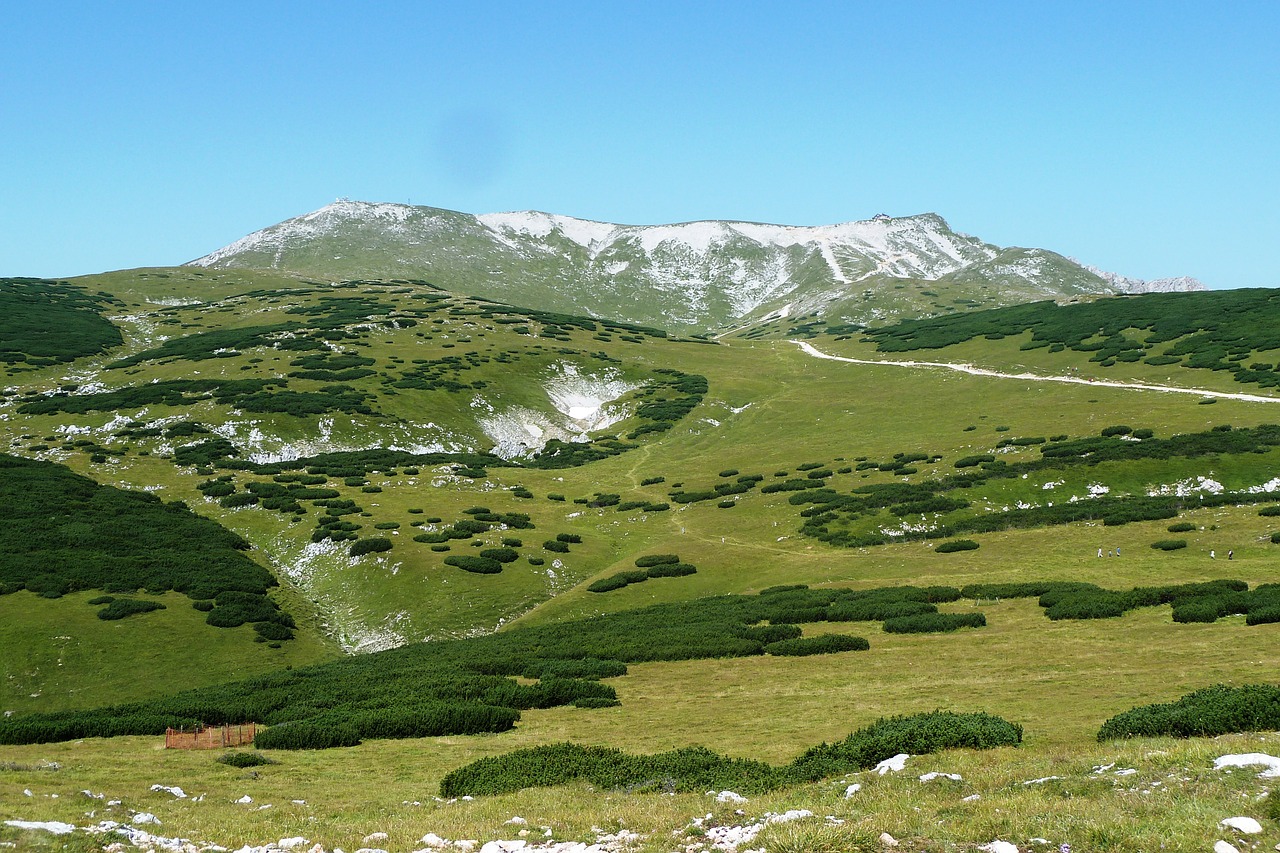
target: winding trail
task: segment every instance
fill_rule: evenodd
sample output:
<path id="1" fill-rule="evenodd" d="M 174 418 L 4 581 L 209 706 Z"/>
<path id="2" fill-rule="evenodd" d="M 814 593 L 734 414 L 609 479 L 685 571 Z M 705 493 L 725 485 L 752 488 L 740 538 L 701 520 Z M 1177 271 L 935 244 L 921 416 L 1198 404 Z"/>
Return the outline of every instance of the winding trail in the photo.
<path id="1" fill-rule="evenodd" d="M 1091 379 L 1068 376 L 1048 376 L 1029 373 L 1007 373 L 976 367 L 970 364 L 941 362 L 860 359 L 832 355 L 821 351 L 808 342 L 792 340 L 804 353 L 817 358 L 857 364 L 901 367 L 946 369 L 977 376 L 1082 385 L 1098 387 L 1190 394 L 1202 397 L 1221 398 L 1249 402 L 1268 403 L 1280 403 L 1280 398 L 1251 394 L 1207 390 L 1141 383 Z"/>

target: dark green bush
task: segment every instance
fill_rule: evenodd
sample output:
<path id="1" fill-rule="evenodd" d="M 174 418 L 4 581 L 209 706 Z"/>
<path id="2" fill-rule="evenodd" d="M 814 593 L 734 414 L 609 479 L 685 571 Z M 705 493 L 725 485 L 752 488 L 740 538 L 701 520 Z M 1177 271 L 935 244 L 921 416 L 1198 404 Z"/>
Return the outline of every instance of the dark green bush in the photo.
<path id="1" fill-rule="evenodd" d="M 455 555 L 446 557 L 444 561 L 446 565 L 454 566 L 469 572 L 480 574 L 499 574 L 502 570 L 502 562 L 484 557 L 479 557 Z"/>
<path id="2" fill-rule="evenodd" d="M 568 553 L 569 549 L 568 544 L 557 539 L 555 540 L 548 540 L 543 543 L 544 550 L 557 553 Z"/>
<path id="3" fill-rule="evenodd" d="M 358 557 L 370 553 L 383 552 L 391 550 L 393 545 L 389 538 L 381 537 L 369 537 L 355 541 L 350 547 L 349 552 L 350 557 Z"/>
<path id="4" fill-rule="evenodd" d="M 646 568 L 666 564 L 673 564 L 681 562 L 679 556 L 674 554 L 655 554 L 637 557 L 634 563 L 638 568 Z"/>
<path id="5" fill-rule="evenodd" d="M 264 755 L 254 752 L 228 752 L 219 756 L 215 761 L 237 768 L 245 768 L 279 763 Z"/>
<path id="6" fill-rule="evenodd" d="M 873 767 L 880 762 L 901 753 L 920 755 L 955 748 L 986 749 L 1002 746 L 1015 746 L 1022 741 L 1022 727 L 996 716 L 983 713 L 964 714 L 942 711 L 884 719 L 866 728 L 857 731 L 835 744 L 822 744 L 806 751 L 789 766 L 795 781 L 813 781 Z"/>
<path id="7" fill-rule="evenodd" d="M 683 577 L 697 573 L 696 568 L 690 564 L 680 563 L 665 563 L 653 566 L 647 569 L 647 577 L 652 578 Z"/>
<path id="8" fill-rule="evenodd" d="M 480 557 L 494 560 L 500 563 L 510 563 L 516 561 L 519 556 L 518 552 L 509 547 L 501 547 L 499 548 L 488 548 L 480 551 Z"/>
<path id="9" fill-rule="evenodd" d="M 969 612 L 971 613 L 925 613 L 886 619 L 883 624 L 883 630 L 888 633 L 925 633 L 953 631 L 963 627 L 983 627 L 987 624 L 983 613 Z"/>
<path id="10" fill-rule="evenodd" d="M 645 571 L 624 571 L 596 581 L 587 587 L 588 591 L 601 593 L 619 589 L 631 584 L 645 582 L 649 577 L 649 573 Z"/>
<path id="11" fill-rule="evenodd" d="M 1280 505 L 1273 505 L 1262 508 L 1258 512 L 1258 516 L 1271 517 L 1280 516 Z"/>
<path id="12" fill-rule="evenodd" d="M 975 550 L 979 548 L 979 544 L 973 540 L 965 539 L 959 539 L 939 543 L 934 550 L 938 553 L 949 553 L 962 551 Z"/>
<path id="13" fill-rule="evenodd" d="M 265 640 L 274 641 L 283 641 L 293 639 L 294 635 L 290 628 L 276 622 L 258 622 L 254 624 L 254 629 L 257 634 Z"/>
<path id="14" fill-rule="evenodd" d="M 1157 550 L 1168 551 L 1183 549 L 1187 548 L 1187 541 L 1182 539 L 1168 539 L 1164 540 L 1159 540 L 1151 544 L 1152 548 Z"/>
<path id="15" fill-rule="evenodd" d="M 1197 529 L 1195 524 L 1188 522 L 1179 522 L 1168 526 L 1167 531 L 1175 533 L 1186 532 L 1190 532 Z"/>
<path id="16" fill-rule="evenodd" d="M 1210 737 L 1230 733 L 1280 730 L 1280 686 L 1254 684 L 1237 687 L 1218 685 L 1193 692 L 1172 703 L 1140 706 L 1111 718 L 1104 723 L 1097 736 L 1100 741 L 1131 737 Z"/>
<path id="17" fill-rule="evenodd" d="M 133 615 L 167 608 L 159 601 L 151 601 L 122 598 L 115 598 L 109 604 L 97 613 L 98 618 L 104 620 L 119 620 Z"/>
<path id="18" fill-rule="evenodd" d="M 100 596 L 90 599 L 86 602 L 88 605 L 95 606 L 110 604 L 115 600 L 115 596 L 103 595 L 105 596 Z"/>
<path id="19" fill-rule="evenodd" d="M 824 634 L 815 636 L 780 640 L 768 643 L 765 647 L 766 654 L 778 656 L 802 656 L 850 651 L 864 651 L 870 649 L 870 644 L 865 638 L 838 634 Z"/>

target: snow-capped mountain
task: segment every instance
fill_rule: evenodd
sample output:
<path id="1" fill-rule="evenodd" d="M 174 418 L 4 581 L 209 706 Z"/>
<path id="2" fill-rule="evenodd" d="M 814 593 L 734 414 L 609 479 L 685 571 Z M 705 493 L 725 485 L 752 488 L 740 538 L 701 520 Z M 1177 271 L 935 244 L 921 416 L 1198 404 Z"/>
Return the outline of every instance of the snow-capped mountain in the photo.
<path id="1" fill-rule="evenodd" d="M 1131 292 L 1135 281 L 1088 268 L 1055 253 L 1039 249 L 1001 248 L 952 230 L 940 216 L 931 213 L 807 227 L 726 221 L 708 221 L 652 226 L 619 225 L 531 211 L 475 215 L 429 207 L 341 200 L 312 212 L 263 229 L 192 262 L 196 266 L 282 269 L 322 278 L 424 278 L 448 289 L 546 309 L 611 317 L 687 332 L 707 332 L 751 323 L 767 317 L 815 314 L 861 323 L 1074 295 Z"/>

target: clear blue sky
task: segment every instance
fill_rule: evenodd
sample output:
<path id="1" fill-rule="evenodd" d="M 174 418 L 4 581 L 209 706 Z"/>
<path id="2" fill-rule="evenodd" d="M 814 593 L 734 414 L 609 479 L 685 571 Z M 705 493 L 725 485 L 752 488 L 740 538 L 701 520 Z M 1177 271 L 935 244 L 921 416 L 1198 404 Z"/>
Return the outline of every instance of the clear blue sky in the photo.
<path id="1" fill-rule="evenodd" d="M 0 8 L 0 275 L 65 275 L 187 261 L 257 229 L 342 198 L 434 205 L 476 213 L 530 208 L 607 221 L 642 224 L 716 218 L 810 225 L 935 210 L 958 229 L 998 244 L 1047 247 L 1132 277 L 1193 275 L 1214 287 L 1280 285 L 1280 2 L 920 2 L 754 3 L 740 2 L 8 3 Z"/>

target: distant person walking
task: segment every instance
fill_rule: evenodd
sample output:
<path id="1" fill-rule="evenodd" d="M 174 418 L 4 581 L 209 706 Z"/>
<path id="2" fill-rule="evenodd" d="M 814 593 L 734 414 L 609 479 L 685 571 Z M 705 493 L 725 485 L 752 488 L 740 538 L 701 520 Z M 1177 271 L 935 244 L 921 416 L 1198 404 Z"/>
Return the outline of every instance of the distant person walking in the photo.
<path id="1" fill-rule="evenodd" d="M 1233 550 L 1229 550 L 1228 553 L 1228 560 L 1232 560 L 1233 558 L 1233 554 L 1234 554 Z"/>
<path id="2" fill-rule="evenodd" d="M 1103 549 L 1099 547 L 1097 555 L 1100 558 L 1104 557 L 1103 556 Z"/>
<path id="3" fill-rule="evenodd" d="M 1211 559 L 1215 559 L 1216 558 L 1215 551 L 1211 549 L 1209 553 L 1209 555 Z"/>

